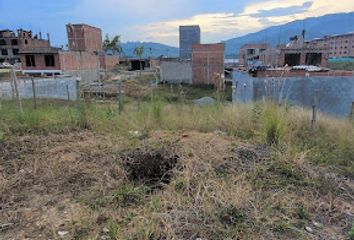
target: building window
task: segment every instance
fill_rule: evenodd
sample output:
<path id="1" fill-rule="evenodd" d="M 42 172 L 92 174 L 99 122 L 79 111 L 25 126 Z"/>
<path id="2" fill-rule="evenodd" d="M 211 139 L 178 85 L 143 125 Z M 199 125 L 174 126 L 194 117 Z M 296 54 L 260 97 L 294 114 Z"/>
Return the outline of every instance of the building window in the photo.
<path id="1" fill-rule="evenodd" d="M 11 41 L 11 45 L 15 46 L 18 45 L 18 40 L 16 39 L 12 39 Z"/>
<path id="2" fill-rule="evenodd" d="M 55 65 L 54 55 L 46 55 L 44 56 L 46 67 L 54 67 Z"/>
<path id="3" fill-rule="evenodd" d="M 28 44 L 28 40 L 26 38 L 25 40 L 25 44 L 27 45 Z"/>
<path id="4" fill-rule="evenodd" d="M 0 45 L 4 46 L 5 44 L 6 46 L 6 42 L 5 39 L 0 39 Z"/>
<path id="5" fill-rule="evenodd" d="M 6 49 L 2 49 L 1 52 L 1 54 L 5 56 L 8 55 L 8 50 Z"/>
<path id="6" fill-rule="evenodd" d="M 13 55 L 19 55 L 19 49 L 13 49 Z"/>
<path id="7" fill-rule="evenodd" d="M 34 55 L 27 55 L 25 56 L 26 58 L 26 66 L 29 67 L 35 67 L 35 60 Z"/>

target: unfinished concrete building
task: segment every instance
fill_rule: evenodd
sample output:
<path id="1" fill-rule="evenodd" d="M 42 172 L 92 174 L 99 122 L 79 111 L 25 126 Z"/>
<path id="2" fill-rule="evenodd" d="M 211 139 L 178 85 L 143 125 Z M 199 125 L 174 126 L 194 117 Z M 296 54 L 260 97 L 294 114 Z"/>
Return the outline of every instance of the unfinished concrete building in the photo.
<path id="1" fill-rule="evenodd" d="M 267 44 L 262 43 L 260 44 L 251 44 L 245 45 L 241 48 L 240 53 L 240 58 L 239 60 L 240 64 L 247 66 L 251 65 L 255 63 L 255 61 L 259 61 L 266 65 L 276 67 L 291 66 L 308 65 L 323 66 L 327 66 L 328 62 L 329 53 L 329 49 L 327 46 L 316 44 L 311 41 L 305 41 L 305 31 L 303 31 L 301 35 L 291 37 L 288 44 L 281 44 L 274 48 Z"/>
<path id="2" fill-rule="evenodd" d="M 179 29 L 179 39 L 180 55 L 180 59 L 191 59 L 192 57 L 192 48 L 194 44 L 200 44 L 201 40 L 200 28 L 197 24 L 193 26 L 180 26 Z"/>
<path id="3" fill-rule="evenodd" d="M 277 47 L 279 50 L 278 66 L 283 66 L 287 65 L 289 66 L 308 65 L 323 66 L 327 66 L 327 60 L 329 56 L 329 48 L 315 45 L 311 42 L 305 42 L 305 31 L 303 31 L 301 35 L 290 38 L 290 42 L 286 45 L 281 45 Z"/>
<path id="4" fill-rule="evenodd" d="M 253 62 L 261 60 L 260 59 L 260 57 L 263 52 L 270 48 L 270 45 L 266 43 L 260 43 L 256 44 L 247 44 L 243 45 L 240 49 L 239 56 L 239 64 L 246 66 L 253 63 Z"/>
<path id="5" fill-rule="evenodd" d="M 192 58 L 193 83 L 194 84 L 206 84 L 208 85 L 213 84 L 213 75 L 218 73 L 221 77 L 224 73 L 225 45 L 222 43 L 217 44 L 197 44 L 193 45 Z"/>
<path id="6" fill-rule="evenodd" d="M 17 33 L 7 29 L 0 31 L 0 63 L 5 61 L 11 64 L 15 64 L 16 63 L 21 62 L 20 51 L 33 48 L 49 48 L 50 44 L 49 35 L 47 35 L 47 39 L 43 39 L 41 33 L 33 35 L 32 31 L 28 31 L 21 29 L 17 30 Z"/>

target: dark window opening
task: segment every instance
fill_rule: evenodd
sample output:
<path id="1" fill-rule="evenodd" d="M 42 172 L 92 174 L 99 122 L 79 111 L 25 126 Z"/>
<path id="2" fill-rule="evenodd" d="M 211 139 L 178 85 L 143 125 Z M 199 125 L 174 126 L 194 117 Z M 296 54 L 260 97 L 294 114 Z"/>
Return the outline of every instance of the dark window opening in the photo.
<path id="1" fill-rule="evenodd" d="M 13 49 L 13 55 L 19 55 L 19 49 Z"/>
<path id="2" fill-rule="evenodd" d="M 7 54 L 8 56 L 8 50 L 6 49 L 2 49 L 1 52 L 1 54 L 6 56 Z"/>
<path id="3" fill-rule="evenodd" d="M 18 40 L 16 39 L 12 39 L 11 41 L 11 45 L 16 46 L 14 45 L 18 45 Z"/>
<path id="4" fill-rule="evenodd" d="M 307 53 L 306 56 L 306 64 L 309 65 L 313 65 L 317 66 L 321 65 L 322 55 L 321 53 Z"/>
<path id="5" fill-rule="evenodd" d="M 55 65 L 54 55 L 45 55 L 45 63 L 47 67 L 54 67 Z"/>
<path id="6" fill-rule="evenodd" d="M 5 46 L 3 45 L 7 45 L 5 39 L 0 39 L 0 45 Z"/>
<path id="7" fill-rule="evenodd" d="M 255 54 L 255 49 L 247 49 L 247 53 L 248 55 L 252 55 Z"/>
<path id="8" fill-rule="evenodd" d="M 26 38 L 25 40 L 25 44 L 27 45 L 28 44 L 28 40 Z"/>
<path id="9" fill-rule="evenodd" d="M 34 55 L 27 55 L 25 56 L 26 58 L 26 66 L 29 67 L 35 67 L 35 60 Z"/>
<path id="10" fill-rule="evenodd" d="M 296 66 L 300 65 L 301 54 L 300 53 L 297 53 L 293 54 L 285 54 L 285 64 L 289 66 Z"/>

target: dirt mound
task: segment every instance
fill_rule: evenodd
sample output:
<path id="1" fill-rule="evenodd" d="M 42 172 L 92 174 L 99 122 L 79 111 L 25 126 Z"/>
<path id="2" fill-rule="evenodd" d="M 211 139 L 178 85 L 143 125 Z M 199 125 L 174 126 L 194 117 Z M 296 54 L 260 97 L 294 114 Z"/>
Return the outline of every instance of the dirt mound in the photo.
<path id="1" fill-rule="evenodd" d="M 123 161 L 127 171 L 129 180 L 135 182 L 140 182 L 153 187 L 155 186 L 159 187 L 163 184 L 168 184 L 173 176 L 173 172 L 179 167 L 179 158 L 177 155 L 169 153 L 163 150 L 157 150 L 143 151 L 138 149 L 124 157 Z"/>

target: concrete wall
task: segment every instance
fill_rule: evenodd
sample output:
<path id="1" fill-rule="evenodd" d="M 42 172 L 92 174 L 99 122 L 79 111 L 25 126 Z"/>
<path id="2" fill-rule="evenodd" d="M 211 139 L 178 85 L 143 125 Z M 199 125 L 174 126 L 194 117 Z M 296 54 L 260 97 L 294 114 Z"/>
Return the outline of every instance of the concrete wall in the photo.
<path id="1" fill-rule="evenodd" d="M 189 61 L 161 61 L 160 72 L 160 77 L 161 81 L 169 83 L 179 83 L 192 84 L 192 71 L 191 62 Z"/>
<path id="2" fill-rule="evenodd" d="M 238 73 L 234 73 L 233 80 L 233 84 L 237 87 L 233 94 L 233 102 L 239 102 L 256 101 L 261 100 L 264 98 L 277 102 L 287 102 L 294 105 L 310 108 L 312 107 L 314 94 L 317 94 L 318 104 L 318 110 L 321 112 L 340 117 L 350 116 L 352 104 L 354 101 L 354 76 L 339 76 L 305 77 L 270 78 L 253 78 L 246 74 Z M 247 89 L 243 88 L 243 83 L 247 83 Z"/>
<path id="3" fill-rule="evenodd" d="M 76 77 L 62 77 L 60 78 L 35 78 L 35 89 L 37 98 L 50 99 L 55 99 L 68 100 L 68 93 L 70 100 L 77 100 Z M 29 99 L 33 98 L 32 84 L 31 79 L 22 79 L 18 81 L 18 85 L 20 97 L 23 99 Z M 0 98 L 9 99 L 13 98 L 13 89 L 12 85 L 10 81 L 0 82 Z"/>

